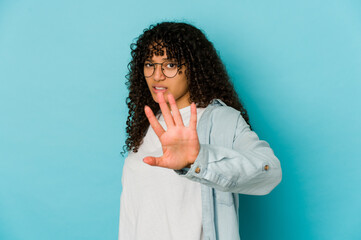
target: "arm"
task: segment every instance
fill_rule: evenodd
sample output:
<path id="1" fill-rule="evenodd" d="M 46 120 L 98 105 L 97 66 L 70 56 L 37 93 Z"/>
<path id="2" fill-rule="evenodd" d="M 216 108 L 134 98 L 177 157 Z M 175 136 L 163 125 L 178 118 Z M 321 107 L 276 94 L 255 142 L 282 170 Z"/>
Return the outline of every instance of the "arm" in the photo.
<path id="1" fill-rule="evenodd" d="M 267 194 L 276 186 L 280 183 L 282 177 L 282 173 L 279 161 L 274 154 L 268 143 L 259 139 L 256 133 L 251 130 L 240 114 L 239 115 L 234 133 L 233 149 L 211 144 L 200 144 L 200 151 L 195 161 L 189 170 L 184 169 L 177 172 L 192 180 L 223 191 L 255 195 L 263 195 Z M 216 123 L 212 128 L 217 128 Z"/>
<path id="2" fill-rule="evenodd" d="M 230 107 L 220 107 L 213 110 L 210 118 L 203 118 L 210 123 L 202 123 L 200 133 L 210 132 L 210 144 L 204 144 L 204 138 L 202 145 L 199 141 L 196 125 L 197 125 L 196 108 L 194 103 L 191 104 L 191 117 L 189 127 L 185 127 L 173 97 L 170 93 L 167 98 L 175 116 L 172 116 L 162 93 L 157 93 L 159 104 L 168 128 L 166 132 L 156 119 L 153 113 L 149 107 L 145 107 L 145 112 L 152 127 L 159 138 L 162 145 L 163 152 L 163 156 L 158 157 L 148 156 L 143 159 L 144 162 L 152 166 L 164 167 L 172 169 L 190 179 L 217 189 L 223 191 L 234 192 L 246 194 L 261 195 L 269 193 L 281 180 L 281 170 L 279 161 L 274 155 L 272 150 L 266 142 L 260 141 L 257 135 L 251 130 L 238 111 Z M 203 127 L 210 124 L 212 126 L 209 130 Z M 227 147 L 220 146 L 226 142 L 226 146 L 233 146 Z"/>

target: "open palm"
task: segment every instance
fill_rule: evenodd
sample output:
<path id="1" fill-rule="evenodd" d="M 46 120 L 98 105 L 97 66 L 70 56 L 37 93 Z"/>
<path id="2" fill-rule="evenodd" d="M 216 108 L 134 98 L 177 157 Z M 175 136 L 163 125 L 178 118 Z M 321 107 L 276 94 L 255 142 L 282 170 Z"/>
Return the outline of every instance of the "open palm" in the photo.
<path id="1" fill-rule="evenodd" d="M 158 93 L 157 96 L 162 113 L 167 126 L 167 131 L 164 130 L 152 111 L 147 105 L 145 108 L 145 113 L 150 123 L 161 143 L 163 152 L 163 156 L 159 157 L 148 156 L 144 158 L 144 162 L 150 165 L 168 168 L 178 170 L 190 165 L 195 161 L 199 152 L 200 146 L 196 129 L 197 121 L 197 116 L 196 107 L 194 103 L 191 104 L 191 113 L 190 122 L 188 127 L 184 126 L 182 119 L 174 98 L 171 94 L 168 94 L 168 101 L 172 109 L 173 117 L 170 111 L 162 93 Z"/>

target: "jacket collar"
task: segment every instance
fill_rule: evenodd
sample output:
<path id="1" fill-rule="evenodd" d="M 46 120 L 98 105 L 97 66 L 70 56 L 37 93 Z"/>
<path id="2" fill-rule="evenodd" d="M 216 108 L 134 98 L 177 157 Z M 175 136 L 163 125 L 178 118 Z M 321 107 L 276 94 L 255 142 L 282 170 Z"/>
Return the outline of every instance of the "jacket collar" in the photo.
<path id="1" fill-rule="evenodd" d="M 210 103 L 210 105 L 218 105 L 227 106 L 222 100 L 218 99 L 213 99 Z"/>

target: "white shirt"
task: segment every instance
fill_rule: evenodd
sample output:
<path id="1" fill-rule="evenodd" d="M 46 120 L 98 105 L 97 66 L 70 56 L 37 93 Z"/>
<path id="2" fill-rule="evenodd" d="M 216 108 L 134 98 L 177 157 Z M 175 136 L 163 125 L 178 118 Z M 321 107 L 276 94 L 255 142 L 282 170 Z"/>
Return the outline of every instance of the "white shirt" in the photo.
<path id="1" fill-rule="evenodd" d="M 143 162 L 143 158 L 147 156 L 153 156 L 157 157 L 162 155 L 162 150 L 160 142 L 153 129 L 150 126 L 137 153 L 130 152 L 125 161 L 122 178 L 122 183 L 123 189 L 121 197 L 119 229 L 119 240 L 190 240 L 202 240 L 202 221 L 201 188 L 200 183 L 194 182 L 179 175 L 173 170 L 159 167 L 149 166 Z M 190 114 L 190 106 L 180 109 L 180 112 L 185 126 L 189 126 Z M 197 121 L 199 120 L 205 108 L 197 108 Z M 157 117 L 161 125 L 166 131 L 166 125 L 162 116 Z"/>

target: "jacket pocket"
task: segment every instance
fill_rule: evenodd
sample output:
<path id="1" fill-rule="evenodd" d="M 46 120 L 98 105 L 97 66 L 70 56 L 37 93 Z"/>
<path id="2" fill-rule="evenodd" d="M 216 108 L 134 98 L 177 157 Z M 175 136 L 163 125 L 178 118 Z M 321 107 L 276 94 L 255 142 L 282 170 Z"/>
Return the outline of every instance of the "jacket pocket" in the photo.
<path id="1" fill-rule="evenodd" d="M 223 204 L 229 206 L 235 205 L 234 204 L 233 194 L 230 192 L 224 192 L 216 190 L 214 191 L 215 199 L 217 204 Z"/>

